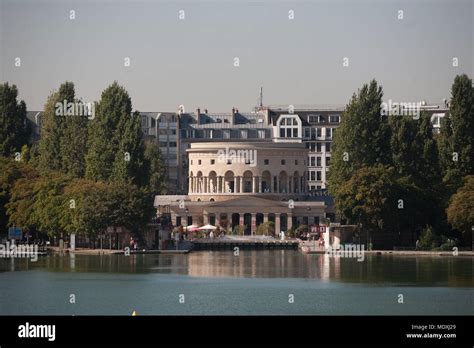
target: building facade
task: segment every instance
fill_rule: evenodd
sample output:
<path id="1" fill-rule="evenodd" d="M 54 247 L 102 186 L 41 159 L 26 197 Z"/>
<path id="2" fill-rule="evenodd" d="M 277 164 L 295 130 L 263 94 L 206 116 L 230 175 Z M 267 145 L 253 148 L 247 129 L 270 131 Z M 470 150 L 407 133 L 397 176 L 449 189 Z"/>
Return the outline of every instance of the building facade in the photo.
<path id="1" fill-rule="evenodd" d="M 173 194 L 187 194 L 189 187 L 188 175 L 190 167 L 187 150 L 195 143 L 243 142 L 278 143 L 292 142 L 303 143 L 307 149 L 306 170 L 306 179 L 308 194 L 313 195 L 326 195 L 327 178 L 331 163 L 332 139 L 343 116 L 344 106 L 317 106 L 311 107 L 271 106 L 258 108 L 255 112 L 240 112 L 236 107 L 227 113 L 213 113 L 205 109 L 198 109 L 191 113 L 186 113 L 181 106 L 176 112 L 141 112 L 143 133 L 147 140 L 155 142 L 161 153 L 167 168 L 168 180 L 168 193 Z M 441 125 L 441 120 L 449 110 L 448 104 L 432 104 L 428 105 L 424 104 L 420 109 L 430 113 L 434 131 L 438 132 Z M 33 140 L 37 140 L 40 136 L 42 111 L 28 111 L 27 116 L 33 127 Z"/>
<path id="2" fill-rule="evenodd" d="M 210 142 L 192 143 L 188 151 L 189 167 L 188 194 L 179 196 L 155 196 L 155 207 L 159 210 L 165 207 L 174 226 L 207 225 L 219 226 L 221 230 L 231 231 L 237 226 L 244 226 L 244 234 L 249 235 L 255 234 L 258 226 L 266 222 L 273 222 L 276 233 L 289 230 L 292 226 L 318 224 L 327 216 L 328 205 L 324 201 L 312 199 L 308 194 L 307 175 L 307 149 L 302 142 Z"/>

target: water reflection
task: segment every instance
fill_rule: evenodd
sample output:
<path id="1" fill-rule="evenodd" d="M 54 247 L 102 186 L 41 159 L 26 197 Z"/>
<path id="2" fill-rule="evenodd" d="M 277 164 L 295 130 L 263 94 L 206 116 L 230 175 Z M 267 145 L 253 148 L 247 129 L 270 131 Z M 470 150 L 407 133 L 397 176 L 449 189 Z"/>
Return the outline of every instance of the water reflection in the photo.
<path id="1" fill-rule="evenodd" d="M 232 251 L 207 251 L 193 252 L 187 255 L 133 255 L 129 256 L 117 255 L 51 255 L 39 258 L 37 262 L 26 259 L 0 259 L 0 272 L 38 270 L 53 272 L 91 272 L 114 273 L 154 273 L 184 275 L 202 278 L 297 278 L 310 279 L 326 282 L 343 282 L 381 284 L 465 287 L 474 287 L 473 272 L 474 259 L 467 257 L 407 257 L 380 255 L 366 255 L 364 262 L 359 262 L 355 259 L 331 257 L 327 255 L 305 255 L 293 250 L 266 250 L 250 251 L 244 250 L 236 257 Z"/>

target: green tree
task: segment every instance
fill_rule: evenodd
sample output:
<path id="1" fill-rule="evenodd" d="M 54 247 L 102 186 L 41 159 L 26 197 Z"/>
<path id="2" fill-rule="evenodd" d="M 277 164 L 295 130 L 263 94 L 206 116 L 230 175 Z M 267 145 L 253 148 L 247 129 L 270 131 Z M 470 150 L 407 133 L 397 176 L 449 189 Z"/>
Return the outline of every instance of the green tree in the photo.
<path id="1" fill-rule="evenodd" d="M 0 157 L 0 234 L 6 234 L 9 218 L 6 205 L 10 202 L 12 194 L 13 187 L 19 179 L 24 179 L 23 184 L 30 185 L 32 180 L 34 180 L 38 175 L 37 171 L 32 167 L 21 162 L 15 161 L 9 158 Z M 27 190 L 16 193 L 19 194 L 27 195 Z M 16 224 L 19 226 L 24 226 L 21 224 Z"/>
<path id="2" fill-rule="evenodd" d="M 147 142 L 145 145 L 145 149 L 144 156 L 148 174 L 147 176 L 148 188 L 153 195 L 166 194 L 167 190 L 167 172 L 166 167 L 160 152 L 156 144 L 152 142 Z"/>
<path id="3" fill-rule="evenodd" d="M 474 89 L 472 85 L 472 81 L 466 74 L 455 76 L 451 91 L 450 111 L 442 120 L 438 142 L 440 161 L 443 170 L 444 180 L 451 188 L 453 193 L 460 186 L 462 177 L 474 174 Z"/>
<path id="4" fill-rule="evenodd" d="M 51 172 L 48 176 L 44 176 L 35 181 L 33 190 L 34 198 L 31 217 L 34 224 L 38 229 L 52 237 L 64 237 L 67 233 L 67 226 L 70 220 L 71 203 L 64 194 L 65 188 L 71 179 L 62 174 L 55 172 Z"/>
<path id="5" fill-rule="evenodd" d="M 145 228 L 151 218 L 156 212 L 153 206 L 153 198 L 146 189 L 135 186 L 137 185 L 120 183 L 111 183 L 109 186 L 109 191 L 103 204 L 106 204 L 108 215 L 110 219 L 110 224 L 114 226 L 122 226 L 133 232 L 134 234 L 139 235 Z"/>
<path id="6" fill-rule="evenodd" d="M 69 82 L 65 82 L 60 87 L 58 91 L 54 92 L 49 96 L 44 108 L 44 112 L 41 121 L 41 135 L 38 148 L 39 151 L 38 166 L 41 172 L 46 173 L 50 171 L 60 171 L 64 172 L 63 160 L 61 155 L 65 152 L 61 150 L 61 143 L 70 140 L 64 139 L 65 117 L 58 115 L 58 103 L 62 105 L 65 103 L 74 102 L 75 93 L 73 83 Z"/>
<path id="7" fill-rule="evenodd" d="M 356 171 L 350 179 L 344 182 L 336 192 L 335 199 L 336 208 L 348 218 L 350 223 L 360 223 L 373 235 L 379 234 L 383 231 L 393 233 L 395 229 L 398 214 L 399 200 L 401 188 L 396 178 L 396 173 L 394 168 L 379 164 L 371 167 L 364 167 Z"/>
<path id="8" fill-rule="evenodd" d="M 0 156 L 10 156 L 20 151 L 22 146 L 29 143 L 29 138 L 31 133 L 31 129 L 30 125 L 27 121 L 26 114 L 26 105 L 24 101 L 17 101 L 18 95 L 18 91 L 15 85 L 10 86 L 8 83 L 0 84 Z"/>
<path id="9" fill-rule="evenodd" d="M 118 150 L 115 157 L 113 171 L 111 177 L 113 181 L 124 183 L 132 183 L 141 186 L 145 185 L 148 177 L 147 168 L 144 157 L 144 145 L 143 136 L 141 128 L 141 118 L 139 113 L 135 112 L 132 116 L 125 117 L 121 121 L 119 134 L 121 135 L 119 141 Z"/>
<path id="10" fill-rule="evenodd" d="M 448 222 L 456 229 L 466 234 L 471 232 L 474 225 L 474 175 L 471 175 L 464 178 L 464 183 L 452 197 L 449 205 L 447 211 Z"/>
<path id="11" fill-rule="evenodd" d="M 433 137 L 430 116 L 426 113 L 422 113 L 418 119 L 404 116 L 394 116 L 389 118 L 389 123 L 391 130 L 390 149 L 392 164 L 396 171 L 397 179 L 400 185 L 399 197 L 412 213 L 400 212 L 397 224 L 399 231 L 415 231 L 429 223 L 436 224 L 437 228 L 441 228 L 444 215 L 440 198 L 440 192 L 442 188 L 436 143 Z"/>
<path id="12" fill-rule="evenodd" d="M 122 169 L 116 168 L 115 161 L 119 156 L 122 134 L 121 132 L 129 127 L 124 126 L 130 123 L 126 121 L 131 118 L 132 105 L 131 100 L 126 90 L 115 81 L 112 85 L 105 89 L 102 93 L 100 102 L 96 106 L 96 114 L 94 120 L 89 123 L 88 140 L 88 148 L 85 161 L 86 165 L 86 178 L 94 180 L 101 180 L 108 181 L 112 175 L 114 169 L 117 173 L 122 173 Z M 122 142 L 122 150 L 126 148 L 127 142 Z M 124 154 L 122 153 L 121 161 L 124 159 Z M 131 133 L 128 136 L 134 137 Z"/>
<path id="13" fill-rule="evenodd" d="M 329 173 L 329 190 L 334 196 L 338 187 L 351 177 L 354 172 L 360 168 L 370 166 L 377 164 L 386 164 L 390 162 L 389 141 L 390 141 L 387 117 L 381 117 L 381 107 L 383 94 L 382 89 L 375 80 L 372 80 L 369 85 L 364 84 L 357 94 L 354 94 L 346 108 L 339 126 L 334 135 L 333 144 L 333 150 L 331 158 L 331 169 Z"/>
<path id="14" fill-rule="evenodd" d="M 87 115 L 76 115 L 63 116 L 63 131 L 61 136 L 60 149 L 61 164 L 62 172 L 78 178 L 84 177 L 85 173 L 85 157 L 87 149 L 88 121 L 89 122 Z M 86 104 L 81 101 L 76 100 L 77 105 L 82 104 L 84 110 Z"/>
<path id="15" fill-rule="evenodd" d="M 108 197 L 110 190 L 109 185 L 103 182 L 98 182 L 82 179 L 75 179 L 66 186 L 65 191 L 66 200 L 70 202 L 74 200 L 74 208 L 68 210 L 69 214 L 66 225 L 64 227 L 68 234 L 74 233 L 94 238 L 100 233 L 104 231 L 107 227 L 113 225 L 108 210 Z"/>

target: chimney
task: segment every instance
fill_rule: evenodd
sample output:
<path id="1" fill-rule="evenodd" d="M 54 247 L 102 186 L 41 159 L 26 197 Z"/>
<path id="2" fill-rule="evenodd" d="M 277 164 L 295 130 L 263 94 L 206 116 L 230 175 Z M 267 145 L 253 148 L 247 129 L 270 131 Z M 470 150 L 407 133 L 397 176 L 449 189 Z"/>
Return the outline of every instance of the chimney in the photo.
<path id="1" fill-rule="evenodd" d="M 234 106 L 232 109 L 232 115 L 234 116 L 236 112 L 236 110 Z"/>
<path id="2" fill-rule="evenodd" d="M 196 111 L 197 116 L 199 117 L 200 115 L 200 108 L 197 108 Z"/>
<path id="3" fill-rule="evenodd" d="M 208 114 L 208 109 L 206 109 L 208 108 L 204 109 L 204 113 L 207 114 Z"/>

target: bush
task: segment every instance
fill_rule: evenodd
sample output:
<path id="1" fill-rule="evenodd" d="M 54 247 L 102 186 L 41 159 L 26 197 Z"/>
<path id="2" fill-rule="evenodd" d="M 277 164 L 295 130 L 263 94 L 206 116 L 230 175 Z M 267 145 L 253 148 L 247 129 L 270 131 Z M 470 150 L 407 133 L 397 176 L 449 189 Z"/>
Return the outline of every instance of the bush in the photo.
<path id="1" fill-rule="evenodd" d="M 265 222 L 260 224 L 257 228 L 256 231 L 256 235 L 271 235 L 273 236 L 275 232 L 274 223 L 270 221 L 269 222 Z"/>
<path id="2" fill-rule="evenodd" d="M 288 229 L 286 233 L 286 236 L 292 238 L 296 237 L 295 236 L 295 228 L 293 227 L 289 229 Z"/>
<path id="3" fill-rule="evenodd" d="M 232 231 L 232 235 L 244 235 L 245 227 L 246 226 L 236 225 Z"/>
<path id="4" fill-rule="evenodd" d="M 419 239 L 418 247 L 422 249 L 426 249 L 430 250 L 436 248 L 437 244 L 437 241 L 435 235 L 431 226 L 427 226 L 427 227 L 423 229 Z"/>

